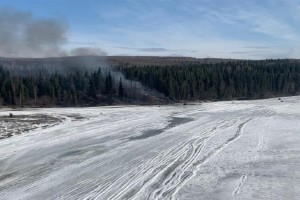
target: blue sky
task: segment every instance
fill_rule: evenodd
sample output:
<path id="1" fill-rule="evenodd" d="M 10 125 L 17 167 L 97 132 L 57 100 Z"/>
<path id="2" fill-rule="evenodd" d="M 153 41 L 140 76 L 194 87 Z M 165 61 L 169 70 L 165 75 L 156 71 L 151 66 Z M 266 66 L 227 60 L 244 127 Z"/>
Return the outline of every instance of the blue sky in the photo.
<path id="1" fill-rule="evenodd" d="M 207 57 L 234 58 L 260 59 L 273 58 L 300 58 L 300 1 L 295 0 L 184 0 L 56 0 L 0 0 L 0 6 L 8 6 L 22 11 L 31 12 L 35 18 L 56 18 L 68 24 L 68 39 L 63 48 L 68 49 L 79 47 L 90 47 L 101 48 L 111 55 L 134 55 L 189 56 L 202 58 Z"/>

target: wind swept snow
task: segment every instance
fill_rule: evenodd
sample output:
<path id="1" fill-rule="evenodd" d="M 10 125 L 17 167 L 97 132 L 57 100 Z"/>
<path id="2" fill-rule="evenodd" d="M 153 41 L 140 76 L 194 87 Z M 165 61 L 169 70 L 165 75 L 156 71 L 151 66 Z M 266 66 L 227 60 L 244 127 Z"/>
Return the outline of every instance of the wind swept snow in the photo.
<path id="1" fill-rule="evenodd" d="M 14 130 L 14 126 L 0 130 L 22 132 L 18 135 L 11 133 L 12 137 L 0 139 L 0 199 L 71 199 L 185 199 L 300 199 L 300 97 L 288 97 L 282 102 L 276 99 L 249 101 L 217 102 L 184 106 L 180 105 L 164 106 L 145 106 L 78 108 L 30 109 L 21 111 L 0 111 L 0 116 L 8 116 L 9 112 L 16 116 L 27 116 L 28 120 L 36 116 L 46 116 L 50 119 L 60 119 L 59 123 L 47 126 L 40 125 L 45 128 L 30 129 L 23 132 L 21 126 L 23 122 Z M 0 124 L 4 127 L 6 122 L 0 120 Z"/>

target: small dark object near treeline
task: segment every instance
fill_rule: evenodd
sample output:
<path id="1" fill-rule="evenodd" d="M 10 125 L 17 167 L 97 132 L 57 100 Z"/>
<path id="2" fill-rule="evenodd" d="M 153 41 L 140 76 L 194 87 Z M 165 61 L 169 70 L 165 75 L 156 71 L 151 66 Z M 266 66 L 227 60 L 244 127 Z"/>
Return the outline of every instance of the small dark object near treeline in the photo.
<path id="1" fill-rule="evenodd" d="M 11 114 L 10 112 L 9 117 L 12 118 L 13 116 L 12 112 Z"/>

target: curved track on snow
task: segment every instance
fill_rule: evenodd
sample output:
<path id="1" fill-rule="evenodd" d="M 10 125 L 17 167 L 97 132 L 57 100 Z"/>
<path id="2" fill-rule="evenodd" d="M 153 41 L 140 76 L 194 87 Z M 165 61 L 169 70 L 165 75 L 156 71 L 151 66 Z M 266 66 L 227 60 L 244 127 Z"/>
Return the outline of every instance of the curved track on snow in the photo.
<path id="1" fill-rule="evenodd" d="M 192 105 L 152 106 L 107 107 L 91 108 L 69 108 L 41 109 L 17 111 L 0 111 L 0 115 L 6 115 L 11 112 L 15 115 L 36 115 L 41 114 L 63 119 L 60 124 L 43 129 L 37 129 L 18 135 L 0 141 L 0 193 L 1 199 L 149 199 L 290 199 L 300 199 L 300 134 L 300 97 L 288 97 L 282 102 L 276 99 L 249 101 L 219 102 Z"/>

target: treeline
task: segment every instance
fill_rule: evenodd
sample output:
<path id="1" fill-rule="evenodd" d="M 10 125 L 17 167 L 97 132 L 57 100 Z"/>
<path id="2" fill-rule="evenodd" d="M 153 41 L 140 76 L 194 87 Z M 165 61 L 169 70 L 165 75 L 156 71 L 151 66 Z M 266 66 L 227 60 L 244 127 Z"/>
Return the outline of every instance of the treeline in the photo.
<path id="1" fill-rule="evenodd" d="M 128 67 L 120 66 L 120 69 L 128 79 L 140 81 L 145 85 L 158 91 L 163 93 L 171 99 L 176 100 L 213 100 L 240 99 L 246 99 L 265 98 L 286 95 L 295 95 L 300 93 L 300 63 L 295 60 L 268 60 L 264 61 L 235 61 L 223 63 L 209 64 L 195 64 L 175 66 L 151 66 L 137 67 L 139 66 Z"/>
<path id="2" fill-rule="evenodd" d="M 109 73 L 105 75 L 102 74 L 101 69 L 93 72 L 81 72 L 77 71 L 66 74 L 55 73 L 51 75 L 41 73 L 37 76 L 11 76 L 9 72 L 0 66 L 0 105 L 7 106 L 21 106 L 30 105 L 43 106 L 60 105 L 64 106 L 85 105 L 95 105 L 111 103 L 115 101 L 119 101 L 126 97 L 126 91 L 124 90 L 121 77 L 119 81 L 113 80 L 113 76 Z"/>
<path id="3" fill-rule="evenodd" d="M 165 102 L 183 100 L 214 100 L 247 99 L 265 98 L 279 96 L 297 95 L 300 94 L 300 62 L 296 60 L 267 60 L 265 61 L 232 61 L 215 63 L 213 64 L 189 63 L 171 66 L 157 66 L 153 65 L 141 67 L 142 66 L 125 66 L 119 65 L 119 70 L 125 74 L 126 80 L 121 80 L 122 75 L 115 71 L 103 73 L 100 68 L 95 71 L 74 70 L 67 73 L 32 73 L 36 75 L 15 74 L 12 67 L 9 72 L 0 66 L 0 106 L 49 106 L 53 105 L 70 106 L 74 106 L 105 105 L 115 103 L 148 103 L 152 104 Z M 138 82 L 141 82 L 145 87 L 141 86 Z M 158 93 L 149 89 L 155 89 Z M 163 93 L 167 98 L 163 98 Z"/>

